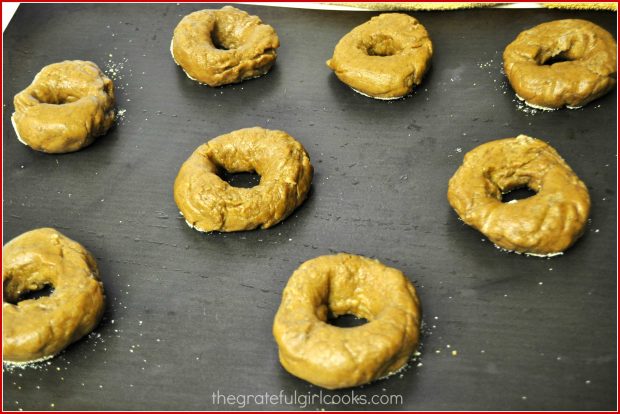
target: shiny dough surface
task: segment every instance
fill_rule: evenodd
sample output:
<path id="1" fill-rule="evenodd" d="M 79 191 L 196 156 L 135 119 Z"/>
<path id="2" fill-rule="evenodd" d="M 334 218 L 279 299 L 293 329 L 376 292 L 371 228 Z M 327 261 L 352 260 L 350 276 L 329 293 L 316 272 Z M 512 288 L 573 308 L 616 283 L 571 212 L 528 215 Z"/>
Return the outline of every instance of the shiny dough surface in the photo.
<path id="1" fill-rule="evenodd" d="M 420 84 L 429 67 L 433 51 L 432 43 L 426 29 L 414 18 L 404 13 L 384 13 L 355 28 L 341 39 L 336 46 L 332 58 L 327 61 L 327 66 L 332 69 L 340 80 L 358 92 L 377 99 L 394 99 L 405 96 L 412 91 L 413 87 Z"/>
<path id="2" fill-rule="evenodd" d="M 192 13 L 184 17 L 174 30 L 171 46 L 171 53 L 176 63 L 181 66 L 190 78 L 213 87 L 238 82 L 263 75 L 269 71 L 277 56 L 276 50 L 279 46 L 279 39 L 274 28 L 262 22 L 260 18 L 230 6 L 226 6 L 221 9 L 206 9 Z"/>
<path id="3" fill-rule="evenodd" d="M 284 290 L 281 303 L 274 320 L 273 333 L 279 349 L 280 362 L 288 372 L 311 383 L 327 389 L 334 389 L 358 386 L 389 375 L 404 367 L 418 346 L 421 317 L 421 309 L 415 288 L 401 271 L 384 265 L 377 260 L 350 254 L 337 254 L 314 258 L 304 263 L 293 273 Z M 350 314 L 367 319 L 367 324 L 351 328 L 340 328 L 327 323 L 329 313 L 335 316 Z"/>
<path id="4" fill-rule="evenodd" d="M 556 151 L 544 141 L 523 135 L 517 137 L 491 141 L 476 147 L 465 155 L 463 163 L 449 181 L 448 192 L 448 201 L 463 221 L 483 233 L 496 245 L 507 250 L 538 255 L 552 255 L 563 252 L 573 244 L 584 232 L 590 209 L 590 198 L 586 186 Z M 502 195 L 514 189 L 528 187 L 537 193 L 531 197 L 507 203 L 502 203 Z"/>
<path id="5" fill-rule="evenodd" d="M 2 271 L 4 291 L 3 308 L 3 358 L 4 362 L 23 363 L 47 358 L 53 356 L 94 329 L 101 319 L 106 304 L 102 284 L 99 279 L 99 272 L 95 259 L 83 246 L 51 228 L 40 228 L 25 233 L 8 242 L 3 248 L 3 262 Z M 35 299 L 20 300 L 20 296 L 29 291 L 39 290 L 47 285 L 52 286 L 53 292 L 48 296 Z"/>
<path id="6" fill-rule="evenodd" d="M 35 150 L 50 153 L 64 153 L 77 151 L 89 145 L 98 137 L 105 134 L 113 125 L 115 118 L 115 102 L 113 81 L 106 76 L 94 62 L 75 60 L 56 63 L 44 67 L 36 76 L 29 86 L 14 97 L 15 112 L 12 117 L 13 125 L 20 141 Z"/>
<path id="7" fill-rule="evenodd" d="M 514 41 L 507 46 L 503 54 L 504 68 L 507 77 L 517 96 L 532 106 L 547 109 L 556 109 L 564 107 L 580 107 L 609 92 L 616 85 L 617 59 L 617 45 L 612 35 L 601 27 L 588 21 L 576 19 L 565 19 L 544 23 L 520 33 Z"/>
<path id="8" fill-rule="evenodd" d="M 284 131 L 271 130 L 256 127 L 238 130 L 215 138 L 197 148 L 180 169 L 174 184 L 174 197 L 178 207 L 189 225 L 199 231 L 220 231 L 227 232 L 253 229 L 257 227 L 268 228 L 283 220 L 306 199 L 312 181 L 313 169 L 307 152 L 300 143 Z M 231 173 L 254 172 L 260 175 L 260 184 L 251 188 L 242 188 L 234 187 L 220 178 L 219 172 L 223 169 Z"/>

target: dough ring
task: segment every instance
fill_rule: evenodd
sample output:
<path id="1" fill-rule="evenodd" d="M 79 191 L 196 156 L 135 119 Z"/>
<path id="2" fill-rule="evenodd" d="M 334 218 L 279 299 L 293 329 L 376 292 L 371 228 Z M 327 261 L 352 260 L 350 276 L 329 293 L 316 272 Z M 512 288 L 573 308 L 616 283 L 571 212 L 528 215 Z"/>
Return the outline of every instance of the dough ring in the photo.
<path id="1" fill-rule="evenodd" d="M 104 311 L 105 299 L 96 261 L 84 247 L 51 228 L 41 228 L 24 233 L 12 240 L 3 247 L 3 265 L 2 270 L 4 294 L 3 303 L 3 362 L 22 364 L 52 357 L 71 344 L 91 332 L 99 322 Z M 49 285 L 54 289 L 50 296 L 24 300 L 19 299 L 27 292 L 39 290 Z"/>
<path id="2" fill-rule="evenodd" d="M 285 132 L 254 127 L 235 131 L 215 138 L 200 146 L 181 167 L 174 185 L 174 197 L 177 205 L 189 225 L 197 230 L 205 232 L 216 231 L 228 232 L 253 229 L 257 227 L 268 228 L 283 220 L 306 199 L 312 181 L 313 169 L 308 154 L 301 144 Z M 259 185 L 251 188 L 236 188 L 222 180 L 218 175 L 220 168 L 232 173 L 245 172 L 256 172 L 261 176 Z"/>
<path id="3" fill-rule="evenodd" d="M 98 137 L 105 134 L 114 123 L 115 115 L 114 107 L 115 103 L 113 82 L 93 62 L 76 60 L 51 64 L 43 68 L 35 77 L 31 85 L 16 95 L 14 99 L 15 111 L 11 118 L 18 140 L 36 150 L 49 153 L 64 153 L 77 151 L 89 145 Z"/>
<path id="4" fill-rule="evenodd" d="M 192 13 L 184 17 L 174 30 L 171 48 L 172 57 L 191 79 L 213 87 L 239 82 L 264 75 L 269 71 L 277 56 L 276 50 L 279 46 L 279 39 L 273 27 L 262 22 L 259 17 L 250 15 L 243 11 L 230 6 L 226 6 L 218 10 L 207 9 Z"/>
<path id="5" fill-rule="evenodd" d="M 543 141 L 523 135 L 513 138 L 502 139 L 482 144 L 465 155 L 463 163 L 449 181 L 448 198 L 450 204 L 465 223 L 479 230 L 498 246 L 506 250 L 534 255 L 549 256 L 560 254 L 568 248 L 583 234 L 590 208 L 590 200 L 587 188 L 555 150 Z M 535 196 L 509 203 L 502 203 L 502 194 L 526 186 L 536 192 Z"/>
<path id="6" fill-rule="evenodd" d="M 610 91 L 616 84 L 617 47 L 616 42 L 611 34 L 599 26 L 588 21 L 575 19 L 567 19 L 544 23 L 523 32 L 510 44 L 506 48 L 503 55 L 505 73 L 518 98 L 524 100 L 528 105 L 540 109 L 555 109 L 565 107 L 576 108 L 584 105 Z"/>
<path id="7" fill-rule="evenodd" d="M 293 273 L 284 290 L 281 303 L 274 320 L 273 333 L 279 349 L 280 362 L 288 372 L 311 383 L 327 389 L 334 389 L 358 386 L 395 373 L 406 365 L 418 345 L 421 319 L 421 310 L 415 289 L 406 277 L 399 270 L 385 266 L 376 260 L 349 254 L 338 254 L 318 257 L 304 263 Z M 350 314 L 369 320 L 366 324 L 352 328 L 341 328 L 326 323 L 329 312 L 336 316 Z"/>
<path id="8" fill-rule="evenodd" d="M 414 18 L 406 14 L 398 13 L 386 13 L 374 17 L 369 21 L 355 28 L 341 39 L 336 46 L 332 58 L 326 62 L 339 79 L 360 94 L 382 100 L 398 99 L 410 93 L 414 87 L 420 84 L 430 65 L 433 50 L 431 41 L 425 28 Z"/>

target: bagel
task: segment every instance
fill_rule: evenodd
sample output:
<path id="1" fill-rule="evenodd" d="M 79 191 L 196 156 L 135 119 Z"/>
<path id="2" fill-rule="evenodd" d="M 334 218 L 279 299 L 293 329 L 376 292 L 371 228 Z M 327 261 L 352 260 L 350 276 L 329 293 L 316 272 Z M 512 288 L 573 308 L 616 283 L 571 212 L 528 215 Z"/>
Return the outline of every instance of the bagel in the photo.
<path id="1" fill-rule="evenodd" d="M 3 261 L 2 272 L 4 292 L 3 309 L 3 362 L 21 364 L 51 358 L 69 345 L 91 332 L 99 322 L 103 314 L 105 303 L 103 288 L 95 259 L 83 246 L 50 228 L 40 228 L 25 233 L 12 240 L 3 247 Z M 51 295 L 34 299 L 21 300 L 22 295 L 30 291 L 36 291 L 50 285 L 54 289 Z"/>
<path id="2" fill-rule="evenodd" d="M 207 9 L 194 12 L 184 17 L 175 28 L 171 44 L 171 53 L 174 60 L 191 79 L 213 87 L 240 82 L 244 80 L 261 76 L 267 73 L 275 62 L 277 55 L 276 50 L 279 46 L 279 39 L 273 27 L 262 22 L 259 17 L 251 15 L 230 5 L 218 10 Z"/>
<path id="3" fill-rule="evenodd" d="M 18 138 L 21 142 L 35 150 L 50 153 L 64 153 L 77 151 L 89 145 L 98 137 L 105 134 L 113 124 L 115 119 L 115 103 L 113 82 L 93 62 L 76 60 L 51 64 L 43 68 L 35 77 L 31 85 L 16 95 L 14 99 L 15 111 L 11 119 Z"/>
<path id="4" fill-rule="evenodd" d="M 304 263 L 293 273 L 283 292 L 282 301 L 274 319 L 273 333 L 279 349 L 279 358 L 282 365 L 288 372 L 311 383 L 327 389 L 335 389 L 357 386 L 391 375 L 405 366 L 416 349 L 419 341 L 421 312 L 415 288 L 399 270 L 385 266 L 376 260 L 349 254 L 338 254 L 318 257 Z M 336 327 L 327 322 L 330 313 L 336 316 L 350 314 L 368 320 L 366 324 L 351 328 Z"/>
<path id="5" fill-rule="evenodd" d="M 410 93 L 414 87 L 420 84 L 429 67 L 433 51 L 432 43 L 426 30 L 416 19 L 406 14 L 398 13 L 384 13 L 355 28 L 341 39 L 336 46 L 332 58 L 327 61 L 327 66 L 332 69 L 338 78 L 357 92 L 369 97 L 384 100 L 398 99 Z"/>
<path id="6" fill-rule="evenodd" d="M 506 250 L 541 256 L 551 256 L 560 254 L 568 248 L 583 234 L 590 209 L 590 198 L 586 186 L 552 147 L 540 140 L 523 135 L 517 137 L 492 141 L 481 145 L 466 154 L 463 163 L 449 181 L 448 190 L 448 200 L 450 204 L 465 223 L 479 230 L 498 246 Z M 537 193 L 532 197 L 502 204 L 502 194 L 521 187 L 528 187 Z"/>
<path id="7" fill-rule="evenodd" d="M 285 132 L 254 127 L 235 131 L 215 138 L 197 148 L 187 161 L 182 165 L 174 184 L 174 197 L 177 205 L 190 227 L 203 232 L 214 231 L 228 232 L 253 229 L 257 227 L 268 228 L 283 220 L 306 199 L 312 181 L 313 169 L 308 154 L 301 144 Z M 251 188 L 242 188 L 234 187 L 220 178 L 219 173 L 222 168 L 232 173 L 245 172 L 256 172 L 261 176 L 259 185 Z"/>
<path id="8" fill-rule="evenodd" d="M 504 70 L 509 82 L 519 98 L 532 107 L 540 109 L 579 108 L 609 92 L 616 85 L 617 57 L 617 45 L 612 35 L 601 27 L 588 21 L 576 19 L 566 19 L 544 23 L 520 33 L 514 41 L 507 46 L 503 54 Z"/>

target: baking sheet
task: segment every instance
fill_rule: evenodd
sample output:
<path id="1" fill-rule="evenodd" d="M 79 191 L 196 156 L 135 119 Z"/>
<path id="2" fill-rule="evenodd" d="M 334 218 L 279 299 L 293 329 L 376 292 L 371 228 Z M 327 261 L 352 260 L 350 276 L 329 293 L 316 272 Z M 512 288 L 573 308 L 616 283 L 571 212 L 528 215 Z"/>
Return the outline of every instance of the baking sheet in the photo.
<path id="1" fill-rule="evenodd" d="M 432 69 L 413 96 L 394 102 L 379 102 L 360 96 L 338 81 L 325 64 L 340 37 L 375 14 L 241 6 L 275 27 L 282 41 L 277 63 L 268 75 L 242 84 L 213 89 L 189 80 L 168 54 L 171 34 L 181 17 L 195 10 L 220 5 L 178 4 L 23 4 L 4 34 L 4 242 L 34 227 L 52 226 L 85 245 L 98 259 L 109 303 L 104 320 L 92 335 L 36 369 L 4 371 L 4 409 L 186 409 L 380 409 L 445 410 L 614 409 L 616 384 L 616 91 L 579 110 L 535 112 L 518 104 L 500 71 L 502 49 L 523 29 L 557 18 L 586 18 L 616 33 L 615 13 L 542 10 L 478 10 L 414 13 L 429 31 L 436 49 Z M 340 250 L 370 256 L 403 270 L 417 286 L 424 308 L 425 330 L 421 357 L 400 375 L 353 390 L 323 391 L 323 403 L 316 401 L 322 390 L 287 374 L 279 365 L 270 327 L 288 276 L 305 260 Z M 447 182 L 468 151 L 484 141 L 525 133 L 549 141 L 587 184 L 593 201 L 591 220 L 582 239 L 564 255 L 548 260 L 503 253 L 455 217 L 446 200 Z M 286 130 L 306 146 L 316 170 L 310 199 L 289 218 L 271 230 L 226 234 L 201 234 L 188 228 L 173 202 L 172 183 L 181 164 L 204 140 L 236 129 L 253 126 Z M 91 59 L 115 79 L 121 121 L 112 131 L 89 148 L 73 154 L 46 155 L 21 146 L 10 126 L 13 95 L 28 85 L 42 66 L 65 59 Z M 354 392 L 357 396 L 392 396 L 392 404 L 329 404 Z M 268 394 L 285 394 L 290 399 L 266 406 L 254 396 Z M 236 399 L 231 406 L 212 399 L 216 392 Z"/>

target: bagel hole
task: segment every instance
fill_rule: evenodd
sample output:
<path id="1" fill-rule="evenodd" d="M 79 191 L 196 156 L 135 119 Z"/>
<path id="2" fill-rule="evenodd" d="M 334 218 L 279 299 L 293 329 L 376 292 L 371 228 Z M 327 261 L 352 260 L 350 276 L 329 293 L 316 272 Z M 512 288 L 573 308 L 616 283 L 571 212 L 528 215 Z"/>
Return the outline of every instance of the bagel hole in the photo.
<path id="1" fill-rule="evenodd" d="M 512 189 L 507 192 L 502 194 L 502 202 L 505 203 L 515 202 L 524 199 L 529 198 L 537 194 L 537 192 L 526 186 L 520 187 Z"/>
<path id="2" fill-rule="evenodd" d="M 38 101 L 43 104 L 56 105 L 61 105 L 74 102 L 80 99 L 75 96 L 69 95 L 55 94 L 49 93 L 47 94 L 42 91 L 36 90 L 32 92 L 32 96 Z"/>
<path id="3" fill-rule="evenodd" d="M 327 323 L 333 326 L 341 328 L 352 328 L 360 326 L 368 323 L 368 319 L 358 317 L 352 314 L 335 315 L 330 312 L 328 316 Z"/>
<path id="4" fill-rule="evenodd" d="M 11 304 L 16 305 L 20 302 L 28 300 L 36 300 L 40 298 L 47 297 L 53 294 L 54 288 L 52 284 L 47 283 L 32 289 L 26 290 L 21 292 L 17 295 L 11 294 L 9 293 L 10 289 L 6 289 L 6 285 L 3 290 L 3 301 Z"/>
<path id="5" fill-rule="evenodd" d="M 213 45 L 216 49 L 225 51 L 227 50 L 236 49 L 232 42 L 226 39 L 226 36 L 224 36 L 220 33 L 218 33 L 218 30 L 213 30 L 211 33 L 211 40 Z"/>
<path id="6" fill-rule="evenodd" d="M 402 49 L 400 46 L 391 36 L 379 34 L 372 36 L 369 42 L 364 45 L 366 53 L 370 56 L 376 56 L 383 57 L 392 56 L 400 52 Z"/>
<path id="7" fill-rule="evenodd" d="M 558 55 L 552 56 L 544 61 L 542 64 L 545 65 L 550 66 L 556 63 L 564 62 L 568 62 L 572 60 L 573 59 L 568 58 L 564 53 L 559 53 Z"/>
<path id="8" fill-rule="evenodd" d="M 246 172 L 232 173 L 222 169 L 219 172 L 220 178 L 231 186 L 241 188 L 251 188 L 257 186 L 260 182 L 261 176 L 254 172 Z"/>

